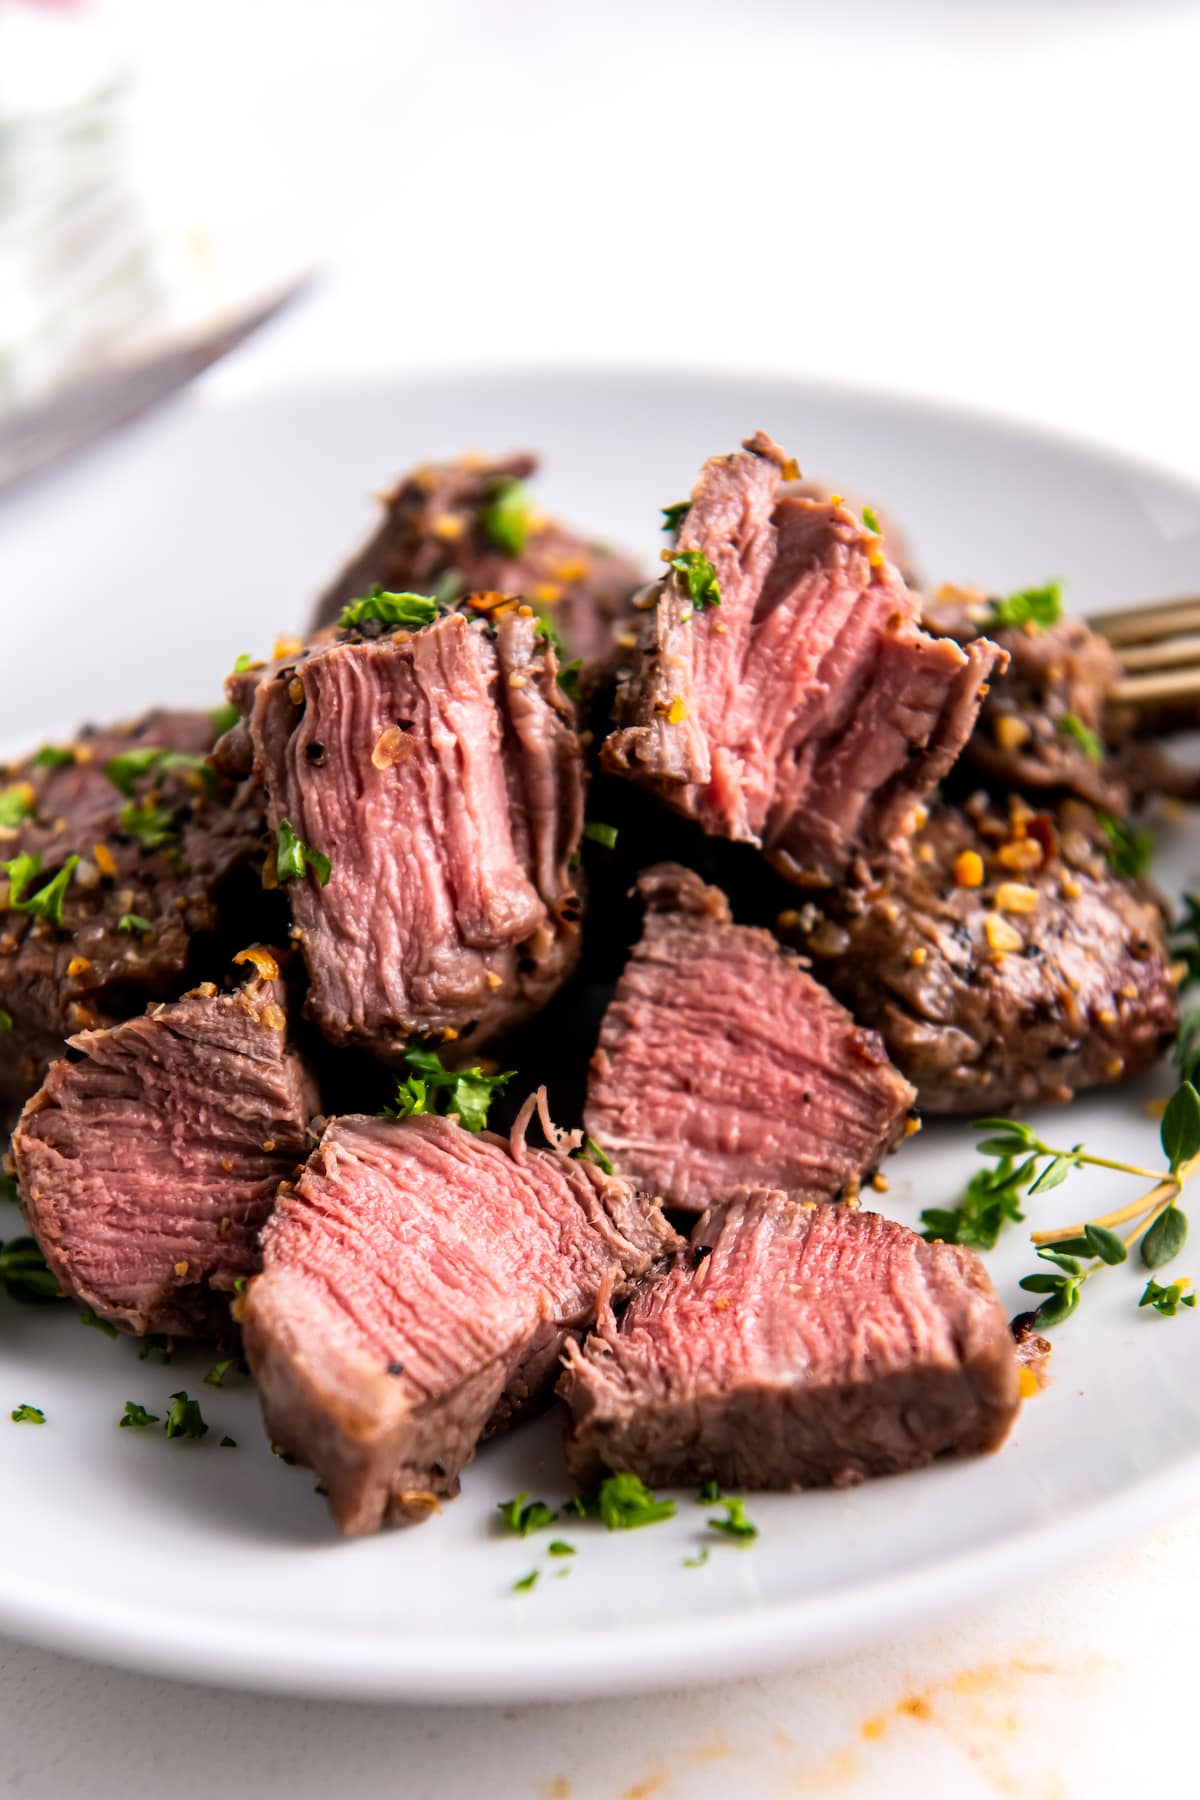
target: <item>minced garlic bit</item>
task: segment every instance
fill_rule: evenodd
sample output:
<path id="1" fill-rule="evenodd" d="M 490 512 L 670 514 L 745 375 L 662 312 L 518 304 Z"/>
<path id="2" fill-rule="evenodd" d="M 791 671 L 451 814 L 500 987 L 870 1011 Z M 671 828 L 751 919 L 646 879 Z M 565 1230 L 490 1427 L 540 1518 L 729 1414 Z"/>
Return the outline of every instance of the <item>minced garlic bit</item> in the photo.
<path id="1" fill-rule="evenodd" d="M 991 951 L 998 956 L 1018 951 L 1023 948 L 1024 941 L 1019 933 L 1003 918 L 997 913 L 988 913 L 985 923 L 985 931 Z"/>
<path id="2" fill-rule="evenodd" d="M 1082 885 L 1074 878 L 1064 874 L 1061 881 L 1061 891 L 1063 898 L 1071 900 L 1079 898 L 1082 893 Z"/>
<path id="3" fill-rule="evenodd" d="M 1117 1014 L 1112 1008 L 1106 1007 L 1099 1010 L 1096 1015 L 1098 1023 L 1103 1026 L 1108 1027 L 1114 1025 L 1117 1021 Z"/>
<path id="4" fill-rule="evenodd" d="M 241 951 L 232 959 L 235 965 L 253 965 L 263 980 L 277 980 L 280 972 L 276 959 L 268 950 L 258 947 L 250 947 Z"/>
<path id="5" fill-rule="evenodd" d="M 867 558 L 869 567 L 874 570 L 878 570 L 884 566 L 885 560 L 883 553 L 878 547 L 874 547 L 869 553 Z"/>
<path id="6" fill-rule="evenodd" d="M 871 1185 L 874 1191 L 881 1193 L 885 1193 L 889 1191 L 890 1184 L 887 1177 L 880 1172 L 876 1172 L 871 1178 Z"/>
<path id="7" fill-rule="evenodd" d="M 1030 913 L 1036 910 L 1039 900 L 1038 889 L 1028 885 L 1009 881 L 1004 881 L 998 887 L 995 894 L 995 905 L 1001 912 L 1018 913 Z"/>
<path id="8" fill-rule="evenodd" d="M 563 596 L 563 587 L 555 582 L 541 582 L 533 585 L 531 592 L 531 597 L 535 604 L 545 606 L 553 606 L 560 602 Z"/>
<path id="9" fill-rule="evenodd" d="M 88 959 L 78 955 L 71 958 L 67 966 L 67 977 L 74 979 L 89 972 L 92 966 Z"/>
<path id="10" fill-rule="evenodd" d="M 832 492 L 829 496 L 828 503 L 831 506 L 841 506 L 843 503 L 843 498 L 841 494 Z"/>
<path id="11" fill-rule="evenodd" d="M 995 718 L 993 728 L 995 736 L 1002 749 L 1012 752 L 1018 749 L 1027 742 L 1031 734 L 1030 728 L 1025 721 L 1013 714 L 1001 714 Z"/>
<path id="12" fill-rule="evenodd" d="M 688 714 L 686 706 L 681 696 L 676 695 L 672 700 L 666 715 L 668 723 L 674 725 L 678 724 L 687 718 Z"/>
<path id="13" fill-rule="evenodd" d="M 443 1041 L 455 1041 L 460 1035 L 457 1029 L 448 1026 L 443 1028 L 442 1035 Z"/>
<path id="14" fill-rule="evenodd" d="M 1021 836 L 1000 845 L 996 852 L 996 858 L 1004 868 L 1019 872 L 1028 872 L 1041 866 L 1044 856 L 1042 845 L 1036 838 Z"/>
<path id="15" fill-rule="evenodd" d="M 1022 1399 L 1034 1398 L 1041 1390 L 1037 1377 L 1032 1369 L 1028 1365 L 1022 1364 L 1019 1369 L 1019 1392 Z"/>
<path id="16" fill-rule="evenodd" d="M 1105 1073 L 1108 1079 L 1116 1080 L 1123 1074 L 1125 1067 L 1124 1057 L 1115 1056 L 1106 1064 Z"/>
<path id="17" fill-rule="evenodd" d="M 286 1016 L 282 1008 L 272 1003 L 264 1008 L 260 1016 L 262 1022 L 266 1027 L 278 1031 L 284 1030 L 286 1026 Z"/>
<path id="18" fill-rule="evenodd" d="M 916 855 L 919 862 L 927 864 L 933 862 L 935 858 L 935 852 L 933 846 L 927 843 L 923 843 L 917 847 Z"/>
<path id="19" fill-rule="evenodd" d="M 176 1276 L 182 1279 L 187 1275 L 189 1268 L 189 1263 L 185 1259 L 174 1264 L 174 1272 Z"/>
<path id="20" fill-rule="evenodd" d="M 567 584 L 583 581 L 589 573 L 590 565 L 587 559 L 582 557 L 562 561 L 554 568 L 553 573 L 560 582 Z"/>
<path id="21" fill-rule="evenodd" d="M 728 1297 L 723 1295 L 715 1298 L 713 1302 L 714 1310 L 724 1311 L 729 1309 L 731 1303 Z"/>
<path id="22" fill-rule="evenodd" d="M 272 1154 L 276 1148 L 276 1141 L 273 1139 L 267 1139 L 262 1142 L 261 1149 L 266 1154 Z"/>
<path id="23" fill-rule="evenodd" d="M 521 689 L 527 684 L 524 676 L 515 671 L 510 674 L 508 682 L 509 688 L 517 690 Z"/>
<path id="24" fill-rule="evenodd" d="M 908 960 L 910 965 L 918 967 L 925 963 L 927 956 L 927 949 L 921 945 L 913 948 L 909 954 Z"/>
<path id="25" fill-rule="evenodd" d="M 503 984 L 501 975 L 494 971 L 488 971 L 485 976 L 486 985 L 492 989 L 497 989 Z"/>
<path id="26" fill-rule="evenodd" d="M 918 803 L 912 808 L 911 816 L 913 831 L 920 831 L 928 822 L 929 815 L 928 808 L 922 803 Z"/>
<path id="27" fill-rule="evenodd" d="M 777 915 L 776 924 L 778 929 L 785 930 L 798 928 L 801 924 L 801 915 L 796 909 L 785 909 Z"/>
<path id="28" fill-rule="evenodd" d="M 790 457 L 785 459 L 780 469 L 780 480 L 787 482 L 793 482 L 799 480 L 800 476 L 799 466 L 795 459 Z"/>
<path id="29" fill-rule="evenodd" d="M 280 634 L 275 641 L 272 654 L 272 660 L 285 660 L 300 656 L 304 650 L 304 642 L 298 636 Z"/>
<path id="30" fill-rule="evenodd" d="M 975 850 L 963 850 L 956 858 L 954 864 L 954 876 L 957 886 L 968 888 L 975 888 L 982 885 L 984 878 L 984 869 L 981 856 Z"/>
<path id="31" fill-rule="evenodd" d="M 112 880 L 116 878 L 117 872 L 115 861 L 111 852 L 105 844 L 99 843 L 93 846 L 93 857 L 102 877 Z"/>
<path id="32" fill-rule="evenodd" d="M 433 520 L 430 528 L 433 535 L 441 541 L 454 542 L 462 537 L 466 528 L 464 519 L 460 516 L 450 513 L 442 513 Z"/>

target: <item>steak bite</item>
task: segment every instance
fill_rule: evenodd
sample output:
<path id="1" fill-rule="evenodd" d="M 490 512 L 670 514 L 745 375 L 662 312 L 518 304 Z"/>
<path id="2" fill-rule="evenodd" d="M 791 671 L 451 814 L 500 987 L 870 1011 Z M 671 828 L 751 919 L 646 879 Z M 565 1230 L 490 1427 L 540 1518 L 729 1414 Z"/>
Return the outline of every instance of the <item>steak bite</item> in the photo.
<path id="1" fill-rule="evenodd" d="M 280 869 L 310 979 L 308 1012 L 328 1040 L 396 1059 L 412 1035 L 441 1033 L 461 1055 L 541 1007 L 568 976 L 578 955 L 580 902 L 571 871 L 583 823 L 582 756 L 571 707 L 557 685 L 555 655 L 528 608 L 511 608 L 490 623 L 462 612 L 445 614 L 423 628 L 370 637 L 356 631 L 316 643 L 305 657 L 266 673 L 250 694 L 250 727 L 257 773 L 266 788 L 269 824 L 281 846 Z M 311 870 L 287 860 L 298 839 Z"/>
<path id="2" fill-rule="evenodd" d="M 592 1324 L 598 1300 L 610 1298 L 681 1242 L 654 1206 L 592 1164 L 525 1143 L 532 1096 L 507 1139 L 430 1114 L 398 1121 L 356 1116 L 332 1120 L 294 1190 L 284 1192 L 263 1236 L 263 1272 L 247 1289 L 242 1320 L 247 1357 L 261 1394 L 266 1427 L 274 1443 L 317 1471 L 339 1527 L 352 1534 L 422 1518 L 459 1489 L 459 1476 L 485 1430 L 540 1402 L 552 1386 L 564 1340 Z"/>
<path id="3" fill-rule="evenodd" d="M 258 1234 L 274 1203 L 277 1186 L 306 1155 L 306 1127 L 318 1101 L 302 1063 L 287 1047 L 286 996 L 272 953 L 258 949 L 242 953 L 253 971 L 243 987 L 225 994 L 206 983 L 177 1002 L 153 1006 L 145 1015 L 110 1028 L 77 1034 L 21 1116 L 12 1145 L 24 1215 L 61 1287 L 125 1332 L 190 1336 L 227 1331 L 233 1283 L 258 1269 Z"/>
<path id="4" fill-rule="evenodd" d="M 760 431 L 739 453 L 707 462 L 681 524 L 671 569 L 654 591 L 637 651 L 616 696 L 616 727 L 602 749 L 603 765 L 647 786 L 714 835 L 759 844 L 789 879 L 827 882 L 840 876 L 857 852 L 879 850 L 910 830 L 915 806 L 948 770 L 972 729 L 987 679 L 1006 657 L 985 639 L 964 648 L 920 629 L 917 600 L 879 548 L 879 539 L 842 504 L 781 491 L 781 473 L 795 473 L 775 444 Z"/>
<path id="5" fill-rule="evenodd" d="M 118 1021 L 140 1011 L 150 999 L 175 994 L 222 954 L 210 941 L 237 912 L 245 933 L 247 905 L 262 908 L 261 888 L 246 866 L 260 855 L 264 822 L 260 800 L 250 785 L 225 780 L 206 759 L 217 732 L 209 713 L 152 712 L 132 725 L 86 730 L 67 748 L 49 747 L 0 774 L 0 1126 L 15 1116 L 71 1033 Z"/>
<path id="6" fill-rule="evenodd" d="M 644 933 L 618 983 L 591 1063 L 585 1128 L 630 1179 L 677 1207 L 698 1211 L 741 1186 L 804 1188 L 830 1198 L 856 1187 L 903 1132 L 915 1092 L 890 1063 L 877 1033 L 859 1028 L 849 1013 L 766 931 L 733 924 L 724 895 L 678 865 L 661 865 L 644 873 L 637 884 L 647 907 Z"/>
<path id="7" fill-rule="evenodd" d="M 1127 811 L 1131 794 L 1119 768 L 1107 753 L 1103 735 L 1108 695 L 1122 671 L 1110 644 L 1079 619 L 1061 615 L 1045 624 L 996 625 L 991 619 L 995 605 L 978 591 L 943 587 L 924 608 L 926 627 L 969 647 L 985 633 L 1009 654 L 1008 668 L 993 681 L 954 775 L 970 784 L 981 780 L 996 792 L 1072 794 L 1092 804 L 1122 814 Z M 1057 603 L 1056 589 L 1044 590 L 1052 609 Z"/>
<path id="8" fill-rule="evenodd" d="M 523 596 L 560 629 L 568 656 L 601 660 L 612 648 L 614 624 L 626 617 L 632 597 L 645 580 L 638 568 L 622 554 L 579 535 L 532 507 L 522 484 L 537 472 L 537 458 L 526 453 L 493 461 L 468 455 L 451 462 L 424 465 L 403 478 L 383 502 L 386 511 L 377 529 L 318 601 L 312 629 L 335 624 L 345 606 L 377 584 L 388 590 L 450 595 L 490 591 Z"/>
<path id="9" fill-rule="evenodd" d="M 692 1485 L 711 1480 L 735 1489 L 790 1489 L 850 1483 L 924 1466 L 938 1456 L 996 1450 L 1005 1439 L 1018 1407 L 1018 1365 L 1007 1321 L 979 1257 L 957 1246 L 934 1244 L 881 1215 L 758 1189 L 701 1218 L 688 1249 L 639 1287 L 618 1323 L 608 1308 L 582 1350 L 571 1344 L 559 1389 L 570 1414 L 566 1456 L 573 1475 L 589 1488 L 608 1472 L 634 1472 L 650 1484 Z"/>
<path id="10" fill-rule="evenodd" d="M 1098 844 L 1094 816 L 1078 802 L 1067 803 L 1053 819 L 1017 802 L 1002 816 L 977 799 L 968 810 L 941 808 L 918 835 L 913 852 L 877 868 L 868 883 L 781 917 L 780 924 L 812 958 L 816 973 L 864 1022 L 879 1031 L 896 1066 L 916 1085 L 919 1105 L 926 1112 L 984 1114 L 1037 1103 L 1069 1101 L 1076 1091 L 1129 1077 L 1152 1063 L 1169 1044 L 1177 1027 L 1177 1004 L 1161 912 L 1146 888 L 1114 877 Z"/>

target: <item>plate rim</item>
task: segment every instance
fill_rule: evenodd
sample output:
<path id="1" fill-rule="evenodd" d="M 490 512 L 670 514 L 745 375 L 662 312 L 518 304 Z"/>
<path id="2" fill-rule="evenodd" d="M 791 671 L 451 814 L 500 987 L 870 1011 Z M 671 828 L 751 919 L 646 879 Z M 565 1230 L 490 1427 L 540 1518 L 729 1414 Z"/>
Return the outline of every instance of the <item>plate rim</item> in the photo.
<path id="1" fill-rule="evenodd" d="M 299 1632 L 294 1626 L 239 1623 L 235 1631 L 220 1617 L 177 1616 L 132 1601 L 80 1601 L 69 1586 L 21 1579 L 10 1567 L 0 1572 L 0 1632 L 32 1645 L 137 1672 L 247 1691 L 325 1699 L 452 1705 L 599 1699 L 737 1679 L 860 1648 L 888 1634 L 914 1630 L 1002 1588 L 1093 1557 L 1138 1529 L 1162 1523 L 1200 1498 L 1200 1443 L 1161 1469 L 1051 1520 L 1032 1523 L 936 1562 L 817 1594 L 665 1624 L 592 1628 L 586 1660 L 578 1656 L 578 1633 L 426 1640 L 351 1630 Z M 853 410 L 883 409 L 934 428 L 974 430 L 1091 463 L 1094 469 L 1146 482 L 1200 503 L 1200 478 L 1069 430 L 954 399 L 928 398 L 878 384 L 766 369 L 534 360 L 512 364 L 458 362 L 430 371 L 383 370 L 380 375 L 325 373 L 221 389 L 217 370 L 193 386 L 185 402 L 190 408 L 233 415 L 295 396 L 374 394 L 473 382 L 499 388 L 539 380 L 569 386 L 653 383 L 661 388 L 777 391 L 793 407 L 806 393 Z M 42 496 L 58 481 L 82 478 L 85 458 L 35 484 Z M 119 435 L 131 449 L 157 417 L 150 414 Z"/>

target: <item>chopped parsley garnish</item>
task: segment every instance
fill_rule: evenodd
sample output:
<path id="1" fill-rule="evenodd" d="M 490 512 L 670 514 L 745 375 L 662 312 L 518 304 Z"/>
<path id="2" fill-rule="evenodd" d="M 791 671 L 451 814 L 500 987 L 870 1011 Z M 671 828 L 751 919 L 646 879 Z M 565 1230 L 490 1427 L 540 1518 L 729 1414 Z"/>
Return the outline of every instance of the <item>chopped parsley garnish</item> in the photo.
<path id="1" fill-rule="evenodd" d="M 126 1400 L 124 1407 L 124 1412 L 118 1423 L 121 1428 L 146 1428 L 159 1421 L 160 1416 L 152 1413 L 138 1403 Z"/>
<path id="2" fill-rule="evenodd" d="M 564 1540 L 556 1539 L 551 1541 L 547 1547 L 548 1555 L 555 1557 L 570 1557 L 576 1555 L 576 1550 L 574 1546 Z"/>
<path id="3" fill-rule="evenodd" d="M 691 500 L 685 500 L 665 506 L 661 509 L 663 518 L 663 530 L 668 532 L 677 533 L 682 522 L 690 509 Z"/>
<path id="4" fill-rule="evenodd" d="M 391 592 L 373 583 L 366 596 L 350 602 L 343 610 L 338 621 L 338 629 L 346 631 L 359 627 L 367 621 L 374 620 L 389 628 L 418 629 L 433 622 L 439 613 L 438 601 L 432 597 L 406 592 Z"/>
<path id="5" fill-rule="evenodd" d="M 306 869 L 311 869 L 322 888 L 328 884 L 332 871 L 332 863 L 326 855 L 312 848 L 299 838 L 288 820 L 283 820 L 279 826 L 276 857 L 276 874 L 280 884 L 305 875 Z"/>
<path id="6" fill-rule="evenodd" d="M 562 637 L 557 627 L 550 619 L 543 615 L 536 618 L 534 622 L 534 635 L 544 637 L 555 652 L 556 656 L 561 657 L 564 651 L 564 645 Z"/>
<path id="7" fill-rule="evenodd" d="M 1091 760 L 1098 763 L 1104 760 L 1105 752 L 1103 744 L 1098 735 L 1090 728 L 1074 712 L 1065 712 L 1057 720 L 1057 729 L 1063 735 L 1068 736 L 1078 743 L 1086 756 Z"/>
<path id="8" fill-rule="evenodd" d="M 175 844 L 178 838 L 178 823 L 174 811 L 149 801 L 140 803 L 130 799 L 120 811 L 119 822 L 123 830 L 150 852 Z"/>
<path id="9" fill-rule="evenodd" d="M 559 1513 L 542 1500 L 531 1500 L 527 1492 L 523 1490 L 512 1499 L 498 1505 L 498 1510 L 508 1530 L 523 1537 L 548 1526 L 557 1520 Z"/>
<path id="10" fill-rule="evenodd" d="M 446 1115 L 457 1114 L 461 1125 L 469 1131 L 480 1131 L 486 1127 L 490 1106 L 495 1095 L 503 1092 L 517 1071 L 511 1069 L 487 1076 L 479 1065 L 458 1072 L 446 1069 L 436 1051 L 421 1045 L 406 1050 L 405 1059 L 417 1075 L 398 1082 L 392 1105 L 384 1108 L 384 1117 L 405 1118 L 428 1112 L 430 1092 L 443 1095 L 442 1112 Z"/>
<path id="11" fill-rule="evenodd" d="M 532 1590 L 539 1580 L 540 1570 L 534 1569 L 525 1576 L 513 1583 L 513 1592 L 527 1592 Z"/>
<path id="12" fill-rule="evenodd" d="M 57 1278 L 49 1270 L 39 1247 L 32 1237 L 21 1236 L 0 1244 L 0 1291 L 11 1301 L 26 1304 L 34 1304 L 58 1299 L 61 1292 Z"/>
<path id="13" fill-rule="evenodd" d="M 35 799 L 29 784 L 21 782 L 0 790 L 0 830 L 14 830 L 21 822 L 32 815 L 35 810 Z"/>
<path id="14" fill-rule="evenodd" d="M 164 1426 L 165 1435 L 169 1438 L 201 1439 L 210 1429 L 202 1416 L 198 1402 L 189 1398 L 185 1390 L 171 1395 Z"/>
<path id="15" fill-rule="evenodd" d="M 237 1358 L 232 1356 L 216 1362 L 203 1378 L 205 1383 L 219 1388 L 223 1386 L 230 1370 L 236 1367 Z"/>
<path id="16" fill-rule="evenodd" d="M 133 913 L 124 913 L 118 921 L 118 932 L 133 934 L 152 932 L 154 928 L 153 923 L 141 915 Z"/>
<path id="17" fill-rule="evenodd" d="M 583 1517 L 598 1518 L 609 1531 L 635 1529 L 674 1517 L 676 1509 L 674 1499 L 659 1500 L 637 1475 L 632 1473 L 620 1473 L 604 1479 L 594 1496 L 577 1496 L 571 1503 L 571 1509 Z"/>
<path id="18" fill-rule="evenodd" d="M 715 568 L 703 553 L 697 550 L 689 550 L 676 553 L 669 558 L 669 566 L 684 577 L 689 597 L 697 611 L 721 604 L 720 588 Z"/>
<path id="19" fill-rule="evenodd" d="M 64 767 L 74 764 L 76 760 L 76 754 L 73 748 L 46 744 L 38 751 L 33 760 L 35 766 L 54 768 Z"/>
<path id="20" fill-rule="evenodd" d="M 237 656 L 233 666 L 233 673 L 238 674 L 248 671 L 254 667 L 256 661 L 250 653 L 242 653 Z"/>
<path id="21" fill-rule="evenodd" d="M 174 770 L 182 770 L 200 775 L 210 783 L 216 779 L 216 772 L 205 756 L 153 747 L 139 747 L 113 757 L 105 766 L 105 775 L 126 798 L 132 798 L 136 781 L 152 773 L 164 773 Z"/>
<path id="22" fill-rule="evenodd" d="M 37 892 L 25 899 L 25 889 L 42 868 L 42 857 L 24 853 L 0 866 L 10 878 L 9 905 L 11 909 L 42 918 L 57 926 L 61 926 L 63 901 L 80 859 L 78 853 L 69 857 L 55 876 Z"/>
<path id="23" fill-rule="evenodd" d="M 23 1402 L 11 1411 L 10 1417 L 13 1422 L 28 1422 L 41 1425 L 47 1421 L 43 1410 Z"/>
<path id="24" fill-rule="evenodd" d="M 102 1318 L 91 1308 L 85 1308 L 78 1314 L 80 1322 L 89 1327 L 96 1329 L 108 1338 L 115 1340 L 119 1335 L 117 1327 L 111 1322 Z"/>
<path id="25" fill-rule="evenodd" d="M 219 1447 L 238 1447 L 236 1441 L 230 1435 L 224 1435 L 219 1442 Z"/>
<path id="26" fill-rule="evenodd" d="M 710 1517 L 707 1522 L 710 1528 L 744 1545 L 757 1538 L 758 1528 L 745 1517 L 744 1501 L 739 1497 L 731 1497 L 723 1500 L 726 1518 Z"/>
<path id="27" fill-rule="evenodd" d="M 981 1169 L 970 1179 L 958 1205 L 952 1209 L 928 1208 L 921 1212 L 919 1219 L 926 1242 L 941 1241 L 981 1250 L 994 1249 L 1005 1223 L 1020 1223 L 1024 1217 L 1019 1205 L 1024 1185 L 1033 1176 L 1030 1163 L 1017 1164 L 1013 1155 L 1002 1156 L 995 1167 Z"/>
<path id="28" fill-rule="evenodd" d="M 711 1553 L 708 1545 L 702 1545 L 696 1555 L 682 1559 L 682 1566 L 686 1568 L 701 1568 L 708 1562 Z"/>
<path id="29" fill-rule="evenodd" d="M 481 512 L 480 521 L 483 532 L 493 547 L 508 557 L 517 557 L 523 552 L 529 534 L 531 509 L 527 491 L 520 480 L 507 479 L 498 489 L 494 497 Z"/>
<path id="30" fill-rule="evenodd" d="M 1115 874 L 1127 879 L 1136 877 L 1144 872 L 1152 859 L 1155 843 L 1154 833 L 1149 828 L 1134 828 L 1103 810 L 1096 813 L 1098 822 L 1109 840 L 1108 859 Z"/>
<path id="31" fill-rule="evenodd" d="M 583 838 L 596 842 L 610 850 L 615 848 L 619 835 L 617 827 L 598 821 L 586 820 L 583 827 Z"/>
<path id="32" fill-rule="evenodd" d="M 2 1007 L 0 1007 L 0 1033 L 12 1031 L 14 1028 L 14 1020 L 12 1014 Z"/>
<path id="33" fill-rule="evenodd" d="M 1054 625 L 1062 615 L 1062 584 L 1058 581 L 1051 581 L 1042 586 L 1021 590 L 1007 597 L 993 600 L 984 628 L 1020 627 L 1029 624 L 1043 628 Z"/>
<path id="34" fill-rule="evenodd" d="M 584 1144 L 575 1154 L 578 1160 L 590 1161 L 600 1168 L 605 1175 L 611 1176 L 614 1172 L 614 1166 L 611 1160 L 596 1141 L 589 1136 L 585 1138 Z"/>
<path id="35" fill-rule="evenodd" d="M 218 735 L 222 735 L 229 731 L 239 722 L 240 716 L 239 708 L 231 702 L 226 702 L 210 710 L 210 716 L 214 730 Z"/>
<path id="36" fill-rule="evenodd" d="M 877 536 L 881 536 L 881 528 L 877 516 L 872 508 L 868 505 L 864 505 L 862 511 L 862 521 L 866 529 L 871 533 Z"/>
<path id="37" fill-rule="evenodd" d="M 1195 1308 L 1197 1304 L 1197 1294 L 1188 1291 L 1192 1285 L 1190 1279 L 1182 1278 L 1166 1286 L 1158 1284 L 1152 1277 L 1148 1282 L 1138 1302 L 1139 1308 L 1150 1306 L 1164 1317 L 1176 1317 L 1181 1306 Z"/>
<path id="38" fill-rule="evenodd" d="M 580 675 L 582 666 L 581 659 L 577 658 L 560 668 L 557 675 L 557 686 L 571 699 L 577 702 L 580 697 Z"/>
<path id="39" fill-rule="evenodd" d="M 696 1504 L 715 1504 L 721 1502 L 723 1497 L 718 1484 L 715 1479 L 710 1478 L 702 1486 L 697 1496 Z"/>

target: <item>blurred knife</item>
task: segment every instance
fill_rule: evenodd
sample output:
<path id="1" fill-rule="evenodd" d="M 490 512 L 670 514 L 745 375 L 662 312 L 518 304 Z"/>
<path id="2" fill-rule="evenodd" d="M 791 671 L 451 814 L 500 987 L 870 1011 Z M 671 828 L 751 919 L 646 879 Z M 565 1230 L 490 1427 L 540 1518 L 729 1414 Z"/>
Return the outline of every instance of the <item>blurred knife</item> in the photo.
<path id="1" fill-rule="evenodd" d="M 310 283 L 308 272 L 226 325 L 180 343 L 141 363 L 122 365 L 93 380 L 77 384 L 48 404 L 21 413 L 0 425 L 0 493 L 61 463 L 84 448 L 134 420 L 216 363 L 282 310 Z"/>

